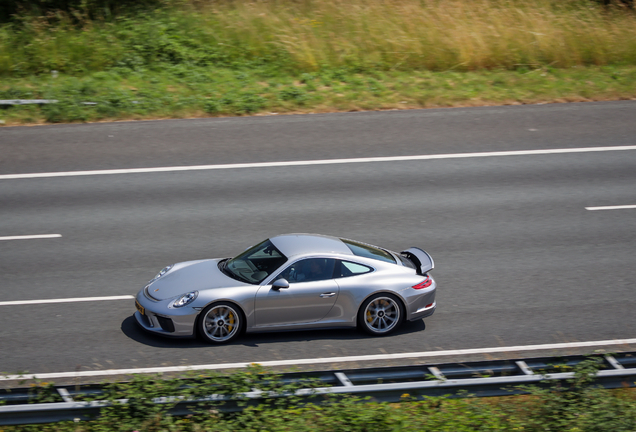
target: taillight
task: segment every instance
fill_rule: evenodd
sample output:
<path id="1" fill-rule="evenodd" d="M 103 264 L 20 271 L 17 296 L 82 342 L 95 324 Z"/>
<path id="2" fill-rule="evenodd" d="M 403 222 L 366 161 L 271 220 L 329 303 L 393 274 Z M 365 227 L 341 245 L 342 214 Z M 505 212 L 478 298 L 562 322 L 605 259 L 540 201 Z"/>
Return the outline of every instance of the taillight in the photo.
<path id="1" fill-rule="evenodd" d="M 433 281 L 431 277 L 427 275 L 425 280 L 424 280 L 416 285 L 412 286 L 413 289 L 421 289 L 426 288 L 432 285 Z"/>

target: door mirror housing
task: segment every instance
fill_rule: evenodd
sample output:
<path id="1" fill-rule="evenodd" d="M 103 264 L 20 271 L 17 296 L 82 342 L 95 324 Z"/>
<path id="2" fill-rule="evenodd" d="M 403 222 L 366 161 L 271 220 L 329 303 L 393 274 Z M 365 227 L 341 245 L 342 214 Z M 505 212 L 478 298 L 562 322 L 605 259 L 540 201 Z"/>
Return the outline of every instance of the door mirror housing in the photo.
<path id="1" fill-rule="evenodd" d="M 277 291 L 281 289 L 285 289 L 289 288 L 289 283 L 286 279 L 282 278 L 273 282 L 272 286 L 272 290 L 273 289 Z"/>

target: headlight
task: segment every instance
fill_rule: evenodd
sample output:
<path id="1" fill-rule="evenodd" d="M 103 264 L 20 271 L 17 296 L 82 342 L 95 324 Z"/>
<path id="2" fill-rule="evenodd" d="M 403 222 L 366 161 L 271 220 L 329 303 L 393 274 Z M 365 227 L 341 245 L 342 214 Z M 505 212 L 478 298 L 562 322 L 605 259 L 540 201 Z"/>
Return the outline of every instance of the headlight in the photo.
<path id="1" fill-rule="evenodd" d="M 151 283 L 158 279 L 168 272 L 173 266 L 174 265 L 169 265 L 162 269 L 149 283 Z"/>
<path id="2" fill-rule="evenodd" d="M 181 296 L 173 303 L 173 307 L 178 308 L 183 307 L 189 304 L 194 301 L 197 297 L 198 295 L 198 291 L 192 291 Z"/>

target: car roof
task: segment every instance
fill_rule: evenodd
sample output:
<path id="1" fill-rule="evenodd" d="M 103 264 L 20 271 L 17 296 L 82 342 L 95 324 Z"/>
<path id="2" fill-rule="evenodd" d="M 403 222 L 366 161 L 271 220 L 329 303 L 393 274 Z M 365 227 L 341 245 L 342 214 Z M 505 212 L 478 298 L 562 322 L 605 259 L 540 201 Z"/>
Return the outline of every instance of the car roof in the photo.
<path id="1" fill-rule="evenodd" d="M 283 234 L 269 239 L 280 252 L 287 257 L 291 257 L 296 255 L 313 254 L 333 254 L 354 255 L 351 251 L 339 238 L 330 236 L 314 234 Z"/>

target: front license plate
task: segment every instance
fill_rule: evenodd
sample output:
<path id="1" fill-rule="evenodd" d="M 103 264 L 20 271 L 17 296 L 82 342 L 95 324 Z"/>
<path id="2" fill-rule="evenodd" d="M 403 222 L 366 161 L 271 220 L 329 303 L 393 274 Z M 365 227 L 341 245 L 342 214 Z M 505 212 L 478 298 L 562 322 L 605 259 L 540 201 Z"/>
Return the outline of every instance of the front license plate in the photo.
<path id="1" fill-rule="evenodd" d="M 145 311 L 144 307 L 143 307 L 139 304 L 137 300 L 135 300 L 135 304 L 138 311 L 143 315 L 145 315 Z"/>

